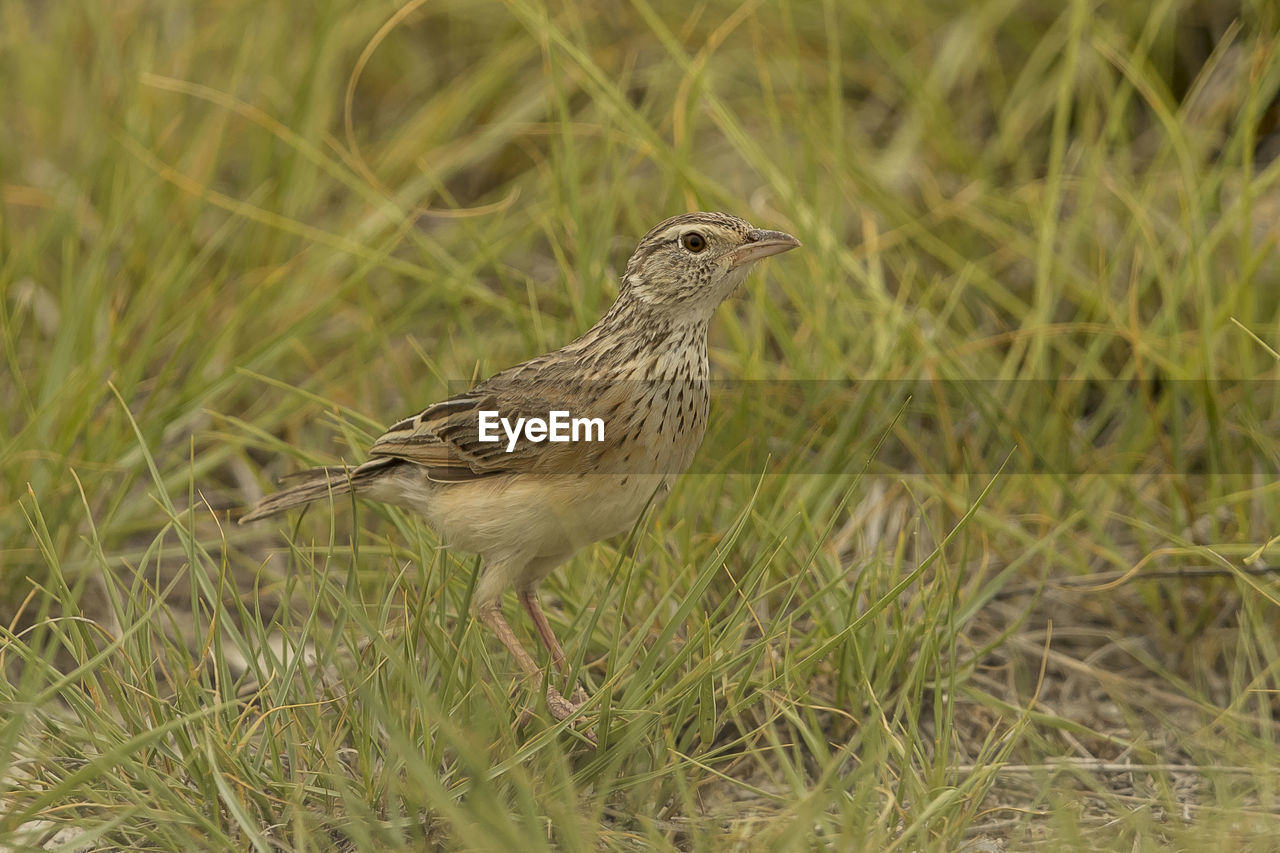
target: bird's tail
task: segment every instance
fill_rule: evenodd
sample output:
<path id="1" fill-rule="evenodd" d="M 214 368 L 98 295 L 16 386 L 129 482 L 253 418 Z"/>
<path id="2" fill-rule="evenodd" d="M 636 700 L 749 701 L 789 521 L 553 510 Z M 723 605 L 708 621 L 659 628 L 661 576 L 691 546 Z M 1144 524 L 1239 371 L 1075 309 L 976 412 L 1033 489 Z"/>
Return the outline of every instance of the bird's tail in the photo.
<path id="1" fill-rule="evenodd" d="M 285 480 L 299 480 L 297 484 L 263 498 L 238 520 L 240 524 L 256 521 L 317 500 L 335 498 L 359 490 L 362 485 L 385 467 L 382 463 L 393 461 L 389 459 L 366 464 L 354 469 L 339 467 L 320 467 L 299 472 L 287 476 Z"/>

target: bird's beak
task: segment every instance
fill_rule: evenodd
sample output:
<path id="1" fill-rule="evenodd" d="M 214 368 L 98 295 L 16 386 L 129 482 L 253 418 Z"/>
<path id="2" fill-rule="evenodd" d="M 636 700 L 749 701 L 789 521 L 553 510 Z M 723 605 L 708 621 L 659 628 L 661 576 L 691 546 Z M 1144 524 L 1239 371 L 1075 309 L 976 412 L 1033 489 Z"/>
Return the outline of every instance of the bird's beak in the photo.
<path id="1" fill-rule="evenodd" d="M 749 264 L 770 256 L 776 255 L 800 246 L 800 241 L 788 234 L 778 231 L 756 229 L 749 232 L 743 245 L 735 248 L 726 253 L 730 269 Z"/>

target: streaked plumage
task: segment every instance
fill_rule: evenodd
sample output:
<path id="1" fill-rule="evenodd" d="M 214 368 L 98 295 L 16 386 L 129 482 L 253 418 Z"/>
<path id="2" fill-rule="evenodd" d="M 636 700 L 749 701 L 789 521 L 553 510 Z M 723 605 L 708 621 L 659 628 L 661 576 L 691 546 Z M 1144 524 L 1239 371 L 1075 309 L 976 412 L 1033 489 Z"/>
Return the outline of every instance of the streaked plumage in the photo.
<path id="1" fill-rule="evenodd" d="M 447 544 L 483 556 L 483 567 L 473 600 L 477 615 L 496 631 L 526 672 L 539 672 L 500 614 L 501 595 L 514 585 L 557 666 L 564 667 L 563 653 L 533 594 L 544 577 L 583 546 L 628 530 L 655 494 L 664 490 L 688 467 L 705 433 L 708 408 L 707 331 L 716 307 L 736 289 L 756 261 L 800 245 L 793 236 L 755 229 L 740 218 L 720 213 L 690 213 L 665 220 L 644 236 L 626 267 L 616 302 L 590 330 L 566 346 L 495 374 L 472 389 L 395 424 L 371 446 L 370 461 L 354 469 L 322 468 L 303 473 L 299 484 L 262 500 L 240 520 L 242 524 L 313 501 L 354 491 L 357 495 L 408 507 L 422 514 Z M 493 409 L 505 416 L 545 417 L 554 409 L 604 420 L 604 442 L 555 443 L 520 440 L 508 453 L 506 441 L 481 442 L 478 414 Z M 547 703 L 558 720 L 577 708 L 552 687 Z"/>

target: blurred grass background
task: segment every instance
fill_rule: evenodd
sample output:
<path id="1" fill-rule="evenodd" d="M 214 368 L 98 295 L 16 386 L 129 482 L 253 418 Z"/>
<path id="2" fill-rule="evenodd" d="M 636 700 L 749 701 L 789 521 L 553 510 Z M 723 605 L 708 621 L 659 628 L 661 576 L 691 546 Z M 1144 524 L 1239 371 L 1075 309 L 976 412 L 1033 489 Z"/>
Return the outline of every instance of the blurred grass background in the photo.
<path id="1" fill-rule="evenodd" d="M 718 2 L 143 3 L 0 3 L 0 623 L 0 847 L 7 849 L 620 849 L 715 850 L 1097 848 L 1273 849 L 1280 822 L 1276 546 L 1280 532 L 1277 238 L 1280 9 L 1270 2 Z M 465 617 L 473 564 L 401 512 L 363 504 L 239 530 L 227 521 L 281 475 L 313 463 L 358 462 L 380 428 L 468 381 L 569 341 L 606 309 L 636 239 L 665 215 L 719 208 L 800 236 L 806 248 L 766 264 L 716 321 L 711 358 L 717 377 L 775 382 L 749 387 L 866 389 L 846 399 L 801 393 L 767 408 L 749 395 L 720 399 L 698 468 L 629 540 L 591 547 L 544 585 L 558 629 L 593 689 L 599 751 L 554 724 L 499 647 Z M 1047 431 L 1007 447 L 953 397 L 956 389 L 998 390 L 977 409 L 1032 414 L 1046 402 L 1026 379 L 1062 383 Z M 758 439 L 764 423 L 771 456 L 745 471 L 733 448 Z M 1038 473 L 999 474 L 1009 452 L 1036 454 Z M 902 381 L 949 393 L 901 395 Z"/>

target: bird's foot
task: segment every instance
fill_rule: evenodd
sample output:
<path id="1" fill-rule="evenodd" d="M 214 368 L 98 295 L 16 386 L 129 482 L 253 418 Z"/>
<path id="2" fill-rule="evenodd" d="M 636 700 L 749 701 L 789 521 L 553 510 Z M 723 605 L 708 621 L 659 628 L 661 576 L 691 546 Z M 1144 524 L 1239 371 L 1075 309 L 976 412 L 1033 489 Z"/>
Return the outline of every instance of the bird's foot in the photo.
<path id="1" fill-rule="evenodd" d="M 548 687 L 546 697 L 547 705 L 552 717 L 557 721 L 564 721 L 577 712 L 588 701 L 589 695 L 579 686 L 574 689 L 571 699 L 567 699 L 554 687 Z M 516 729 L 522 729 L 535 718 L 536 714 L 531 708 L 526 708 L 519 713 L 516 722 Z M 597 744 L 597 739 L 592 728 L 577 728 L 593 745 Z M 578 719 L 577 724 L 585 725 L 585 721 Z"/>
<path id="2" fill-rule="evenodd" d="M 562 721 L 567 719 L 578 711 L 589 698 L 582 688 L 578 686 L 573 693 L 572 700 L 566 699 L 555 687 L 548 687 L 546 696 L 548 707 L 554 719 Z M 580 732 L 594 745 L 598 742 L 594 732 L 591 728 L 585 728 Z"/>

